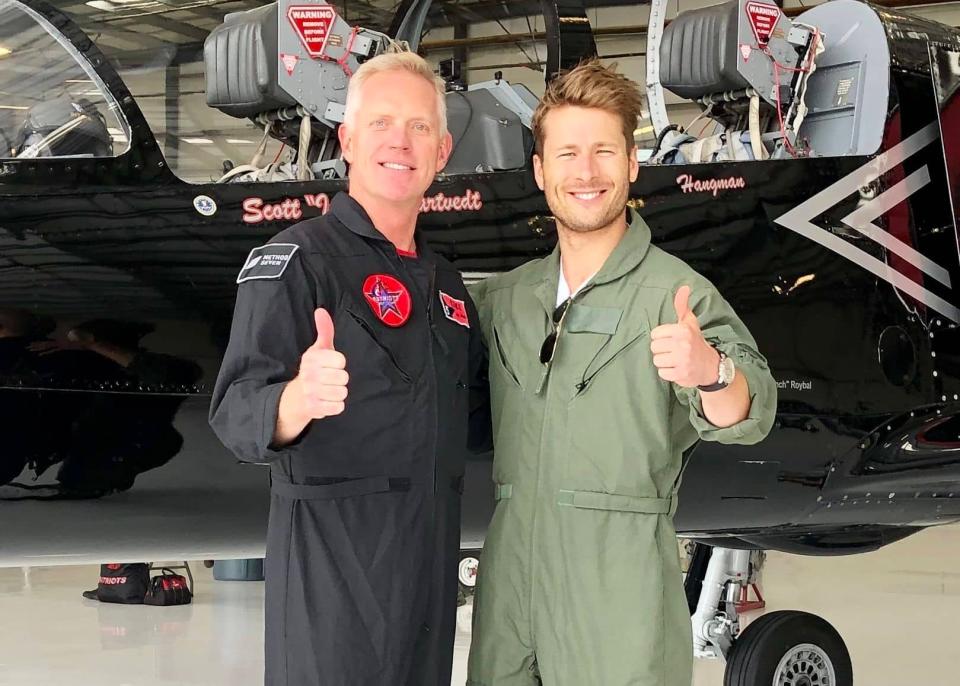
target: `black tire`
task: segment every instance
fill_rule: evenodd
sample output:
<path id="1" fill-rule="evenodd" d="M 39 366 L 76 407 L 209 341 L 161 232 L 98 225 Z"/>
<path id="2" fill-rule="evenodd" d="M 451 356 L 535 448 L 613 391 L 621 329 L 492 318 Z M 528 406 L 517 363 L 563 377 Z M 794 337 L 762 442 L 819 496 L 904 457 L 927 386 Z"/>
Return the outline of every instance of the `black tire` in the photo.
<path id="1" fill-rule="evenodd" d="M 723 686 L 834 686 L 852 686 L 853 680 L 850 656 L 840 635 L 827 621 L 815 615 L 798 611 L 777 611 L 766 614 L 750 624 L 736 640 L 727 658 Z M 810 644 L 816 647 L 820 655 L 813 660 L 795 659 L 786 681 L 775 681 L 780 663 L 791 651 L 802 644 Z M 823 681 L 824 666 L 828 662 L 832 667 L 836 680 Z M 824 664 L 817 664 L 818 660 L 826 658 Z"/>

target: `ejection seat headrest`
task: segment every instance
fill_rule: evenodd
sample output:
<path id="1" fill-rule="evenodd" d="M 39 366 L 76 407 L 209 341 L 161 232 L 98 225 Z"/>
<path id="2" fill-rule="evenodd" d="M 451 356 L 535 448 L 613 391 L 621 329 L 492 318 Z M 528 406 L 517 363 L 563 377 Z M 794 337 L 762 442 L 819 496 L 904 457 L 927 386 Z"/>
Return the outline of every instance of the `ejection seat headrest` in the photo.
<path id="1" fill-rule="evenodd" d="M 737 68 L 738 48 L 738 2 L 734 1 L 717 5 L 685 11 L 679 15 L 665 27 L 660 50 L 660 80 L 663 87 L 681 97 L 695 100 L 707 95 L 746 88 L 749 84 L 739 73 Z"/>
<path id="2" fill-rule="evenodd" d="M 83 98 L 58 97 L 35 105 L 27 112 L 26 118 L 18 132 L 15 148 L 18 155 L 28 148 L 40 144 L 36 157 L 62 156 L 82 156 L 105 157 L 112 155 L 112 141 L 103 116 L 92 102 Z"/>

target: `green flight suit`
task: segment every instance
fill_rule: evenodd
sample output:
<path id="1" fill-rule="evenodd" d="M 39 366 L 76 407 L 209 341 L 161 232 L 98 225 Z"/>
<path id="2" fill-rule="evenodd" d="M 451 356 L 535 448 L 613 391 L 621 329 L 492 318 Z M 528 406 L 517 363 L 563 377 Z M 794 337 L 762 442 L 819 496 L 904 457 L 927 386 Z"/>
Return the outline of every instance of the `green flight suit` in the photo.
<path id="1" fill-rule="evenodd" d="M 575 296 L 566 315 L 549 372 L 538 358 L 543 340 L 552 329 L 559 274 L 559 252 L 478 284 L 472 289 L 489 355 L 495 458 L 493 470 L 497 503 L 482 555 L 474 606 L 474 625 L 467 686 L 558 686 L 689 686 L 692 678 L 692 636 L 672 518 L 684 451 L 700 439 L 751 445 L 763 439 L 774 423 L 776 385 L 748 330 L 712 285 L 684 263 L 650 244 L 650 230 L 640 216 L 628 210 L 629 229 L 597 275 Z M 690 303 L 706 339 L 731 357 L 748 382 L 752 402 L 748 419 L 721 430 L 704 419 L 698 393 L 661 380 L 652 361 L 649 332 L 662 323 L 675 323 L 674 294 L 684 283 L 692 287 Z"/>

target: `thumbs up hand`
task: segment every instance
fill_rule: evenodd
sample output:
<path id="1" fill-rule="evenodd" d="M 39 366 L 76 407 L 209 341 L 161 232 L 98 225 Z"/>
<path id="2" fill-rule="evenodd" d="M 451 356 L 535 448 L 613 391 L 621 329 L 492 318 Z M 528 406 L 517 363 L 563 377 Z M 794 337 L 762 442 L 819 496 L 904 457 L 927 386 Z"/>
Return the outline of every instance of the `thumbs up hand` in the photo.
<path id="1" fill-rule="evenodd" d="M 720 358 L 718 352 L 705 341 L 696 316 L 689 306 L 690 287 L 685 285 L 677 290 L 674 301 L 677 323 L 660 325 L 651 332 L 651 350 L 654 364 L 657 368 L 659 376 L 663 379 L 688 388 L 715 383 L 718 379 Z"/>
<path id="2" fill-rule="evenodd" d="M 346 361 L 344 355 L 334 349 L 334 325 L 330 315 L 324 308 L 318 308 L 314 314 L 317 336 L 316 341 L 301 355 L 299 373 L 293 383 L 297 384 L 300 415 L 310 419 L 318 419 L 339 414 L 344 411 L 349 377 L 345 369 Z"/>

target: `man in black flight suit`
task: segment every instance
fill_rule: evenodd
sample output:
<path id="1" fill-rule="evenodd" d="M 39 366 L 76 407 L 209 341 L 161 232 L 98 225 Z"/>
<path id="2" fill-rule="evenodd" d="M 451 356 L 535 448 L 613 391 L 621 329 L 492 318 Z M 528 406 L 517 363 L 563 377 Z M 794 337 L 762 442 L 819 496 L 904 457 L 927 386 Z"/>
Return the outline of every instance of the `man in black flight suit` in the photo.
<path id="1" fill-rule="evenodd" d="M 426 246 L 414 228 L 423 195 L 451 152 L 442 87 L 425 61 L 412 53 L 387 53 L 365 63 L 351 78 L 344 122 L 339 131 L 343 155 L 350 165 L 349 193 L 334 197 L 328 215 L 298 223 L 251 252 L 237 279 L 239 287 L 230 340 L 214 392 L 210 420 L 218 436 L 241 460 L 270 462 L 272 483 L 266 562 L 265 682 L 270 686 L 449 686 L 456 612 L 460 508 L 470 385 L 484 363 L 475 310 L 456 269 Z"/>

